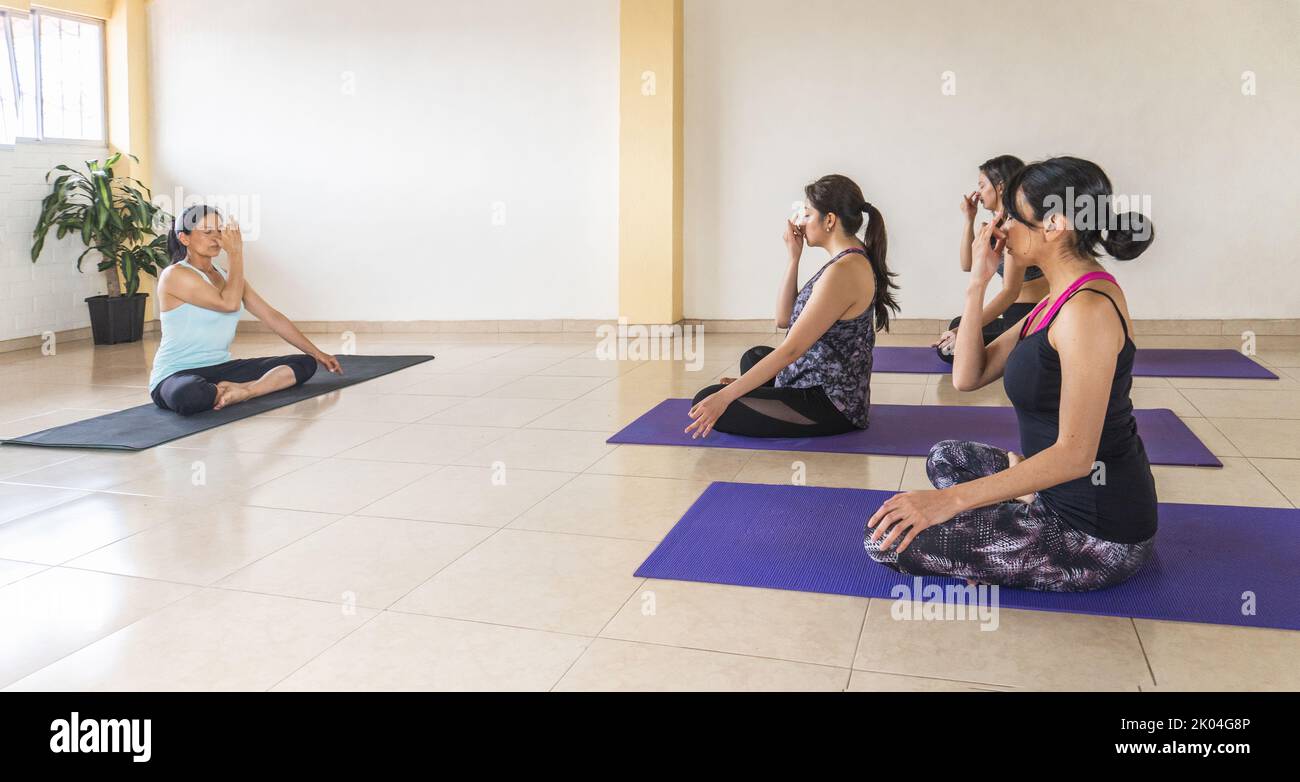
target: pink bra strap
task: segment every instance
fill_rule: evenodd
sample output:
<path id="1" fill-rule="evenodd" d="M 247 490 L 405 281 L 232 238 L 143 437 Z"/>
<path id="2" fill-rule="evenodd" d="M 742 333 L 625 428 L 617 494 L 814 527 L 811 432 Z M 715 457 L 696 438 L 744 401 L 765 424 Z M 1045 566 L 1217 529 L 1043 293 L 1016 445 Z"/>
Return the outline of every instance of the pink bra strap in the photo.
<path id="1" fill-rule="evenodd" d="M 1118 286 L 1117 280 L 1107 272 L 1092 272 L 1082 276 L 1072 283 L 1053 304 L 1044 318 L 1029 334 L 1036 333 L 1049 325 L 1065 302 L 1084 285 L 1095 280 L 1105 280 Z M 1025 323 L 1026 330 L 1034 323 L 1036 317 L 1048 300 L 1044 299 L 1033 311 Z"/>
<path id="2" fill-rule="evenodd" d="M 1045 298 L 1036 305 L 1022 326 L 1020 338 L 1024 339 L 1030 325 L 1034 322 L 1038 315 L 1048 303 L 1049 299 Z"/>

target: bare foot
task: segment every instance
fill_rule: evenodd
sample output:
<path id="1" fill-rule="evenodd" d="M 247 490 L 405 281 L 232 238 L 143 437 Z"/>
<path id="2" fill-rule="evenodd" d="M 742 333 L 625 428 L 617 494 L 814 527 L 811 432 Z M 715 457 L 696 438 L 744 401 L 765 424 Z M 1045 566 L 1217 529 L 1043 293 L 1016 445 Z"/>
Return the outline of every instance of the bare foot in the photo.
<path id="1" fill-rule="evenodd" d="M 1009 469 L 1023 461 L 1023 457 L 1013 452 L 1008 452 Z M 1036 494 L 1032 493 L 1015 498 L 1025 504 L 1032 504 L 1036 498 Z"/>
<path id="2" fill-rule="evenodd" d="M 217 397 L 213 409 L 218 410 L 245 401 L 251 397 L 252 393 L 246 384 L 242 384 L 222 381 L 217 386 Z"/>

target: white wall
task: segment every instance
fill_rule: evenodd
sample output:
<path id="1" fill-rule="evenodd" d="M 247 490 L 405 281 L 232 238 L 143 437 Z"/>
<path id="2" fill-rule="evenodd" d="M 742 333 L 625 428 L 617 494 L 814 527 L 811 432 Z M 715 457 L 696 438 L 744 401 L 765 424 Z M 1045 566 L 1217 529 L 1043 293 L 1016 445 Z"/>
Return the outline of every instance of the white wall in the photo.
<path id="1" fill-rule="evenodd" d="M 229 0 L 215 5 L 201 0 L 171 0 L 150 4 L 155 190 L 257 198 L 259 236 L 246 253 L 249 279 L 266 298 L 293 318 L 316 320 L 428 320 L 610 318 L 617 314 L 618 1 L 614 0 L 371 0 Z M 493 225 L 494 205 L 504 204 L 504 225 Z"/>
<path id="2" fill-rule="evenodd" d="M 973 190 L 980 161 L 1008 152 L 1029 160 L 1061 153 L 1092 159 L 1108 172 L 1118 192 L 1150 195 L 1158 240 L 1136 262 L 1108 264 L 1125 287 L 1137 318 L 1292 318 L 1300 316 L 1300 162 L 1295 146 L 1300 119 L 1300 3 L 1284 0 L 1093 0 L 1083 3 L 1031 0 L 898 2 L 885 0 L 686 0 L 686 142 L 685 299 L 687 316 L 705 318 L 768 317 L 786 257 L 779 237 L 791 203 L 802 198 L 802 186 L 826 172 L 853 176 L 885 215 L 890 239 L 889 264 L 899 273 L 904 317 L 949 317 L 959 310 L 965 281 L 957 266 L 960 194 Z M 1242 96 L 1241 76 L 1246 69 L 1257 73 L 1258 95 Z M 956 72 L 957 95 L 941 95 L 942 72 Z M 805 279 L 819 267 L 824 257 L 808 253 L 803 266 Z"/>
<path id="3" fill-rule="evenodd" d="M 45 181 L 46 173 L 59 163 L 83 170 L 85 160 L 106 158 L 107 150 L 101 145 L 72 145 L 20 142 L 15 146 L 0 148 L 0 341 L 39 335 L 45 332 L 84 328 L 90 326 L 85 297 L 105 293 L 104 276 L 96 269 L 97 257 L 88 257 L 82 266 L 86 273 L 77 273 L 75 259 L 85 250 L 78 235 L 57 241 L 55 231 L 51 231 L 37 264 L 31 262 L 32 233 L 38 219 L 40 204 L 52 187 Z"/>

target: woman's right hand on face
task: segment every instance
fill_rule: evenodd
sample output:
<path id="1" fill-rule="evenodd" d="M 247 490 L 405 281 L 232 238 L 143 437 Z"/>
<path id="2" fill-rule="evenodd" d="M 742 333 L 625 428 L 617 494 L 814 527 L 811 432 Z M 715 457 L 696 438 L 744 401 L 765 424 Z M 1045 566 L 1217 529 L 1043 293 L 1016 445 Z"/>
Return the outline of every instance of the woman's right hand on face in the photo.
<path id="1" fill-rule="evenodd" d="M 1001 216 L 1000 212 L 992 223 L 985 222 L 972 243 L 971 285 L 985 286 L 991 281 L 1003 259 L 1006 236 L 996 225 Z"/>
<path id="2" fill-rule="evenodd" d="M 955 344 L 957 334 L 955 330 L 948 330 L 941 334 L 939 338 L 930 346 L 933 348 L 945 349 Z"/>
<path id="3" fill-rule="evenodd" d="M 223 251 L 232 258 L 242 257 L 243 242 L 242 233 L 238 224 L 234 219 L 230 217 L 221 228 L 218 240 Z"/>
<path id="4" fill-rule="evenodd" d="M 794 221 L 787 219 L 787 227 L 783 236 L 783 239 L 792 257 L 796 259 L 801 256 L 805 244 L 804 231 L 802 226 L 797 225 Z"/>
<path id="5" fill-rule="evenodd" d="M 973 222 L 977 213 L 979 201 L 978 191 L 974 191 L 967 195 L 963 196 L 961 200 L 961 210 L 967 221 Z"/>

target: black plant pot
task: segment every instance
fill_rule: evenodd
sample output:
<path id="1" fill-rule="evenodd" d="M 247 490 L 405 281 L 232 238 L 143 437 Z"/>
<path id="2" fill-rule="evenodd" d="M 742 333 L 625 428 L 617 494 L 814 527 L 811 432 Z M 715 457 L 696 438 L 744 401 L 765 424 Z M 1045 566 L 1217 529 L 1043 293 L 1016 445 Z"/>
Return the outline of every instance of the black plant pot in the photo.
<path id="1" fill-rule="evenodd" d="M 94 345 L 107 345 L 134 342 L 142 339 L 146 302 L 148 294 L 139 293 L 129 296 L 110 297 L 105 295 L 94 296 L 84 299 L 89 306 Z"/>

